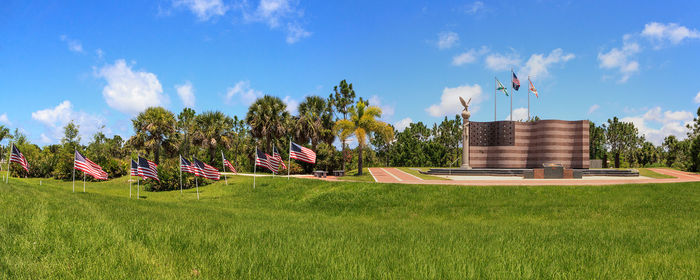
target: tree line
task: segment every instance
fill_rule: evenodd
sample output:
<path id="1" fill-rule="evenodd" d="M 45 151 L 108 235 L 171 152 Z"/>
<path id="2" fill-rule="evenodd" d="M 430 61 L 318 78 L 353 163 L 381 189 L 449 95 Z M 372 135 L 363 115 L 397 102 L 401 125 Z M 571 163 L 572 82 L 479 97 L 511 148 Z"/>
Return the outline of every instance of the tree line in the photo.
<path id="1" fill-rule="evenodd" d="M 666 136 L 661 145 L 656 146 L 645 138 L 631 122 L 624 122 L 615 117 L 598 126 L 594 122 L 589 123 L 590 159 L 601 159 L 604 167 L 626 168 L 631 167 L 669 167 L 681 170 L 696 172 L 700 172 L 700 108 L 698 108 L 697 115 L 691 124 L 686 125 L 687 133 L 686 138 L 682 140 L 673 135 Z"/>
<path id="2" fill-rule="evenodd" d="M 132 119 L 133 136 L 125 140 L 119 135 L 108 137 L 100 130 L 83 146 L 79 132 L 80 127 L 71 121 L 64 128 L 60 143 L 41 147 L 31 143 L 23 133 L 16 128 L 12 134 L 5 126 L 0 126 L 0 141 L 11 139 L 20 149 L 28 160 L 31 167 L 29 172 L 13 167 L 12 176 L 70 179 L 73 171 L 73 153 L 77 150 L 102 166 L 111 178 L 128 175 L 130 160 L 140 155 L 149 158 L 159 165 L 160 181 L 146 184 L 152 190 L 170 190 L 179 185 L 179 156 L 195 157 L 218 168 L 222 166 L 221 152 L 241 172 L 253 171 L 255 148 L 271 154 L 274 146 L 286 160 L 290 140 L 310 148 L 317 153 L 316 165 L 292 161 L 290 173 L 308 173 L 314 170 L 357 170 L 360 175 L 363 167 L 386 166 L 447 167 L 455 165 L 461 160 L 461 119 L 458 115 L 430 125 L 419 122 L 412 123 L 400 132 L 381 120 L 382 110 L 362 97 L 357 98 L 352 85 L 343 79 L 332 91 L 328 97 L 308 96 L 298 106 L 298 115 L 290 114 L 286 104 L 278 97 L 267 95 L 254 101 L 243 118 L 229 116 L 221 111 L 207 111 L 199 113 L 189 107 L 176 114 L 162 107 L 148 108 Z M 590 159 L 603 159 L 605 167 L 632 167 L 665 166 L 691 171 L 700 171 L 700 116 L 689 127 L 686 139 L 681 140 L 671 135 L 658 147 L 645 139 L 634 125 L 614 117 L 600 126 L 590 121 Z M 2 148 L 2 156 L 5 161 L 9 146 Z M 185 178 L 186 186 L 190 180 L 195 178 Z M 340 143 L 339 148 L 333 143 Z"/>

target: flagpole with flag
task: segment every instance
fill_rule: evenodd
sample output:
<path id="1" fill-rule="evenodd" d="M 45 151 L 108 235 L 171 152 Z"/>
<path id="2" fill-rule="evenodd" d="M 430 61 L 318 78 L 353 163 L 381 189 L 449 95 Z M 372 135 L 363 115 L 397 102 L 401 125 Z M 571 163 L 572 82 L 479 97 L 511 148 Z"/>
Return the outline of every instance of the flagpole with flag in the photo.
<path id="1" fill-rule="evenodd" d="M 9 146 L 8 144 L 9 150 L 7 159 L 8 163 L 6 180 L 6 184 L 10 183 L 9 182 L 10 169 L 11 165 L 10 166 L 11 161 L 11 159 L 10 161 L 12 150 L 13 144 L 11 141 Z"/>
<path id="2" fill-rule="evenodd" d="M 181 195 L 183 194 L 182 183 L 182 167 L 179 167 L 179 174 Z M 180 158 L 180 166 L 182 162 L 182 156 L 180 155 L 179 154 Z"/>
<path id="3" fill-rule="evenodd" d="M 195 175 L 196 186 L 197 196 L 198 201 L 200 198 L 198 188 L 198 178 L 196 177 L 199 177 Z"/>
<path id="4" fill-rule="evenodd" d="M 514 120 L 513 119 L 512 101 L 512 97 L 514 93 L 513 90 L 513 83 L 511 80 L 511 88 L 510 105 L 510 121 Z M 512 76 L 513 74 L 513 68 L 511 68 Z M 511 78 L 512 80 L 512 77 Z"/>
<path id="5" fill-rule="evenodd" d="M 84 194 L 86 190 L 85 181 L 85 171 L 83 175 L 84 175 L 83 178 L 84 188 L 84 192 L 83 190 Z"/>
<path id="6" fill-rule="evenodd" d="M 256 178 L 256 173 L 257 161 L 258 155 L 257 151 L 257 147 L 256 145 L 255 153 L 254 170 L 254 186 L 253 186 L 255 190 Z"/>
<path id="7" fill-rule="evenodd" d="M 532 119 L 531 118 L 530 113 L 530 88 L 528 85 L 528 95 L 527 93 L 528 99 L 527 99 L 528 101 L 528 120 Z M 531 84 L 530 80 L 530 76 L 528 76 L 528 80 Z"/>
<path id="8" fill-rule="evenodd" d="M 289 143 L 290 141 L 289 147 L 289 151 L 288 155 L 289 159 L 289 165 L 287 169 L 288 169 L 288 181 L 290 177 L 291 161 L 291 149 L 292 145 L 291 138 L 290 136 L 289 140 L 290 138 Z"/>
<path id="9" fill-rule="evenodd" d="M 498 91 L 497 79 L 498 78 L 494 77 L 495 81 L 494 92 L 494 121 L 498 120 L 497 119 L 497 89 Z"/>
<path id="10" fill-rule="evenodd" d="M 75 163 L 76 165 L 75 158 L 75 153 L 77 153 L 77 149 L 74 149 L 74 165 L 72 178 L 73 182 L 73 192 L 75 192 Z"/>
<path id="11" fill-rule="evenodd" d="M 223 152 L 224 151 L 221 151 L 222 159 L 222 173 L 224 173 L 225 181 L 225 184 L 228 185 L 227 180 L 227 175 L 225 173 L 226 172 L 225 169 L 225 158 Z"/>
<path id="12" fill-rule="evenodd" d="M 130 173 L 129 171 L 130 176 L 129 180 L 130 186 L 130 199 L 132 196 L 132 186 L 133 168 L 133 160 L 130 154 Z"/>

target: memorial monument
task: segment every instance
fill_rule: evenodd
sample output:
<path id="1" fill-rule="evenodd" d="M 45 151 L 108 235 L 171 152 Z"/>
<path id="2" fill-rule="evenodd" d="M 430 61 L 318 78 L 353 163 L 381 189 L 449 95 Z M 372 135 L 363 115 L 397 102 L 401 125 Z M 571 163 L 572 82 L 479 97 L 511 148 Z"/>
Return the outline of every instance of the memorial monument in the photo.
<path id="1" fill-rule="evenodd" d="M 468 109 L 469 104 L 471 100 L 471 97 L 467 102 L 460 96 L 459 99 L 464 108 L 461 113 L 463 121 L 462 129 L 463 127 L 462 138 L 463 148 L 462 159 L 462 163 L 461 168 L 466 169 L 471 169 L 469 162 L 469 123 L 470 113 Z"/>

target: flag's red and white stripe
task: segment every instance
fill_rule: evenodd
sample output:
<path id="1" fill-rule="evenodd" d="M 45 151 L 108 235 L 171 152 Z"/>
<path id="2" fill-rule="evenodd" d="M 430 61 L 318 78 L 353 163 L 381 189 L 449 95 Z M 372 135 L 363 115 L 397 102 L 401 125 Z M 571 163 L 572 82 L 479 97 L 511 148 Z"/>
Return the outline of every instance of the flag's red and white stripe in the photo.
<path id="1" fill-rule="evenodd" d="M 158 177 L 157 166 L 155 163 L 139 156 L 138 161 L 138 174 L 145 179 L 148 178 L 160 181 Z"/>
<path id="2" fill-rule="evenodd" d="M 280 170 L 279 169 L 280 166 L 285 169 L 287 168 L 283 160 L 277 150 L 276 147 L 273 147 L 273 153 L 272 157 L 271 162 L 273 162 L 276 167 L 275 171 L 276 170 Z"/>
<path id="3" fill-rule="evenodd" d="M 81 154 L 75 150 L 74 161 L 74 169 L 84 172 L 86 174 L 91 176 L 96 179 L 101 180 L 107 180 L 108 176 L 106 172 L 103 171 L 101 167 L 88 159 Z"/>
<path id="4" fill-rule="evenodd" d="M 316 160 L 316 153 L 312 150 L 292 142 L 291 144 L 290 151 L 290 158 L 298 160 L 305 162 L 314 164 Z"/>
<path id="5" fill-rule="evenodd" d="M 229 169 L 231 172 L 236 173 L 237 173 L 237 172 L 233 165 L 226 159 L 224 159 L 224 163 L 225 167 Z"/>
<path id="6" fill-rule="evenodd" d="M 270 170 L 274 173 L 276 173 L 278 169 L 275 169 L 271 163 L 271 156 L 259 150 L 257 150 L 256 154 L 255 165 L 258 166 L 264 167 Z"/>
<path id="7" fill-rule="evenodd" d="M 191 162 L 190 162 L 184 158 L 185 157 L 180 156 L 180 169 L 182 172 L 193 173 L 194 175 L 195 171 L 194 168 Z"/>
<path id="8" fill-rule="evenodd" d="M 11 162 L 19 163 L 28 173 L 29 164 L 24 156 L 14 144 L 12 146 L 12 150 L 10 159 L 10 163 Z"/>
<path id="9" fill-rule="evenodd" d="M 193 161 L 192 165 L 195 172 L 193 173 L 197 176 L 203 177 L 209 179 L 215 180 L 219 180 L 220 179 L 220 175 L 219 170 L 215 168 L 194 158 Z"/>

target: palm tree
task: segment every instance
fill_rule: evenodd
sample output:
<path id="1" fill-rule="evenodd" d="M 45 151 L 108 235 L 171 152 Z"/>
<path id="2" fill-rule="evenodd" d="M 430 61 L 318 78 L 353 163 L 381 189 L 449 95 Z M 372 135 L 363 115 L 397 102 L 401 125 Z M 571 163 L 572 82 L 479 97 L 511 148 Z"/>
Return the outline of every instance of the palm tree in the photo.
<path id="1" fill-rule="evenodd" d="M 145 111 L 138 114 L 136 118 L 132 120 L 133 126 L 136 134 L 129 140 L 135 147 L 143 147 L 152 152 L 154 156 L 154 161 L 157 165 L 159 162 L 161 145 L 172 137 L 175 132 L 175 117 L 173 113 L 162 107 L 148 107 Z"/>
<path id="2" fill-rule="evenodd" d="M 271 152 L 273 142 L 287 134 L 287 126 L 290 116 L 286 109 L 286 104 L 280 98 L 272 96 L 266 95 L 258 99 L 250 106 L 246 116 L 246 122 L 250 127 L 251 135 L 256 138 L 261 139 L 264 146 L 262 148 Z"/>
<path id="3" fill-rule="evenodd" d="M 381 108 L 374 106 L 367 107 L 363 101 L 359 101 L 356 105 L 349 109 L 350 118 L 346 120 L 342 119 L 337 121 L 335 127 L 336 132 L 339 134 L 341 139 L 346 139 L 352 135 L 356 136 L 358 143 L 358 175 L 362 175 L 363 153 L 363 149 L 366 144 L 367 138 L 370 133 L 379 133 L 389 142 L 393 137 L 393 128 L 386 123 L 375 119 L 381 117 Z"/>
<path id="4" fill-rule="evenodd" d="M 299 116 L 295 126 L 294 137 L 306 143 L 310 141 L 313 150 L 315 150 L 318 143 L 322 141 L 326 142 L 330 139 L 331 144 L 335 138 L 332 129 L 332 116 L 329 109 L 329 105 L 324 98 L 317 96 L 308 96 L 303 102 L 299 104 Z"/>
<path id="5" fill-rule="evenodd" d="M 190 156 L 190 149 L 192 145 L 193 140 L 192 135 L 195 129 L 196 119 L 196 113 L 193 109 L 189 108 L 184 108 L 181 113 L 177 117 L 178 120 L 177 125 L 178 133 L 181 138 L 180 141 L 179 149 L 182 154 L 186 156 Z"/>
<path id="6" fill-rule="evenodd" d="M 208 111 L 197 116 L 195 122 L 195 130 L 193 134 L 194 143 L 206 149 L 208 152 L 210 162 L 217 158 L 216 153 L 217 147 L 222 146 L 229 149 L 234 138 L 233 125 L 234 120 L 220 111 Z"/>
<path id="7" fill-rule="evenodd" d="M 3 125 L 0 125 L 0 143 L 6 138 L 7 138 L 11 139 L 12 137 L 8 128 Z M 0 154 L 0 158 L 1 160 L 2 156 L 6 154 L 2 148 L 2 146 L 0 146 Z"/>

